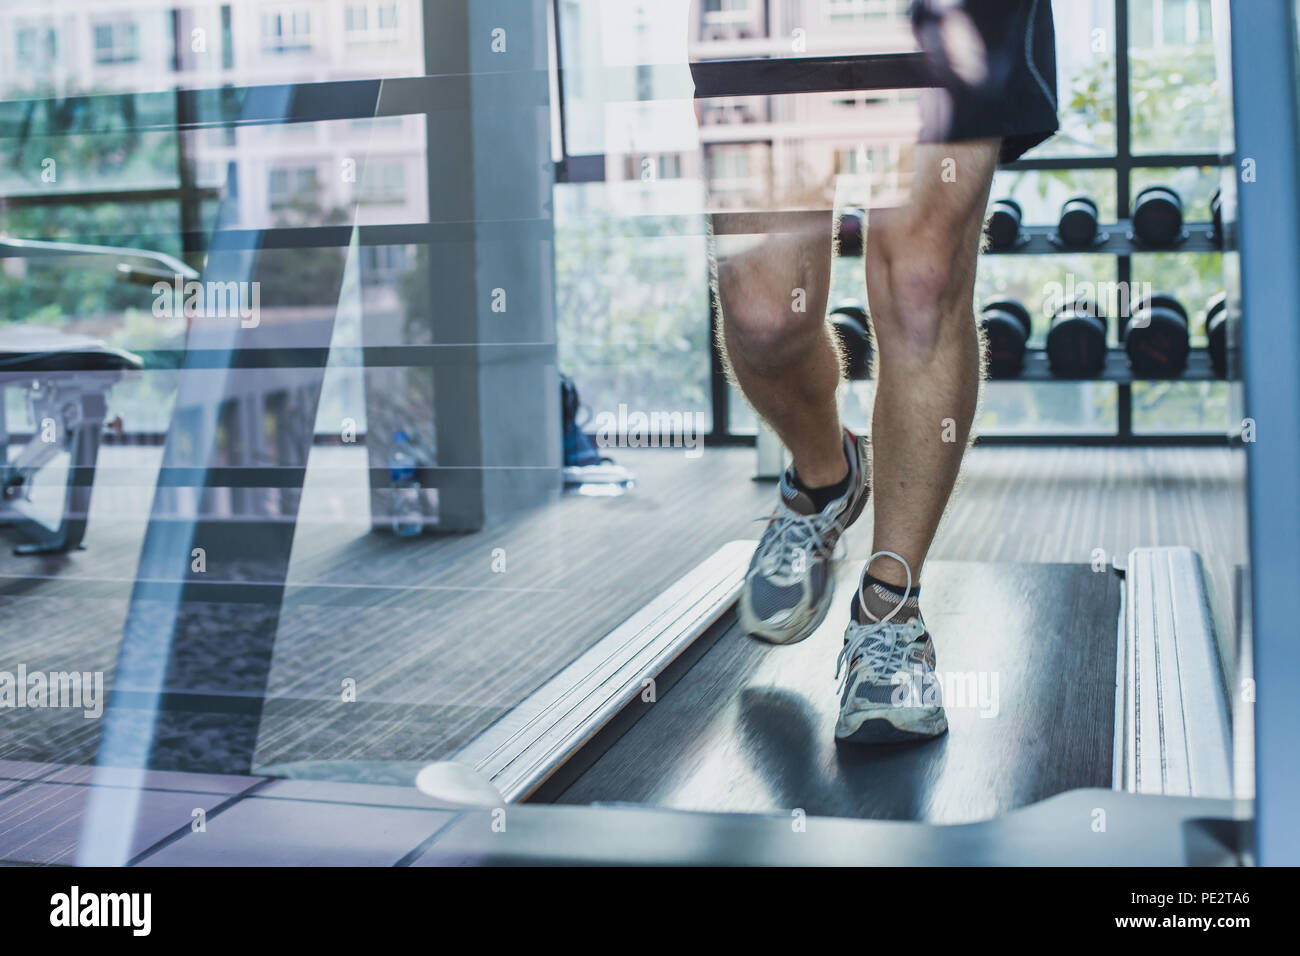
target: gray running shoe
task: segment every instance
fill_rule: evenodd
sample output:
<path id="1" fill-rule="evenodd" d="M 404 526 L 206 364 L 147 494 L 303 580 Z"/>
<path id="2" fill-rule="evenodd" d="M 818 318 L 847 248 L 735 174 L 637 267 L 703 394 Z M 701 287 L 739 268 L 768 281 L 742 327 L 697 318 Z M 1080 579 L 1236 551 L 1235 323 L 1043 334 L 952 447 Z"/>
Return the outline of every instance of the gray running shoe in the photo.
<path id="1" fill-rule="evenodd" d="M 837 664 L 836 677 L 841 680 L 841 708 L 835 731 L 836 740 L 857 743 L 894 743 L 938 736 L 948 730 L 940 683 L 935 673 L 936 660 L 933 642 L 920 616 L 904 621 L 891 620 L 905 602 L 901 597 L 898 606 L 881 620 L 863 622 L 858 615 L 863 602 L 860 585 Z M 867 560 L 867 568 L 878 554 L 893 557 L 906 565 L 902 558 L 891 552 L 879 552 Z"/>
<path id="2" fill-rule="evenodd" d="M 867 443 L 845 428 L 845 452 L 850 463 L 849 490 L 817 513 L 811 499 L 794 485 L 792 470 L 787 470 L 780 482 L 781 505 L 769 519 L 766 529 L 749 566 L 738 606 L 739 621 L 744 631 L 761 640 L 779 644 L 795 643 L 809 636 L 824 619 L 832 598 L 828 565 L 841 534 L 859 517 L 869 497 L 869 451 Z"/>

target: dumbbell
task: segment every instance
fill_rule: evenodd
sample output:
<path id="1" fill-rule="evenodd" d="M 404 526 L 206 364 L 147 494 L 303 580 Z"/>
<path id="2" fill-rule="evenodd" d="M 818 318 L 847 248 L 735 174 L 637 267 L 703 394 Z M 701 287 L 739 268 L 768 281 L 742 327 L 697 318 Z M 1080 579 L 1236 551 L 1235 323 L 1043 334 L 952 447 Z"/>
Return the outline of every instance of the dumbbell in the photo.
<path id="1" fill-rule="evenodd" d="M 871 345 L 867 313 L 859 303 L 849 300 L 836 307 L 830 314 L 831 325 L 839 341 L 844 358 L 846 375 L 851 380 L 862 380 L 868 378 L 871 354 Z"/>
<path id="2" fill-rule="evenodd" d="M 1092 246 L 1097 238 L 1098 224 L 1098 208 L 1093 200 L 1085 196 L 1079 196 L 1068 200 L 1062 207 L 1058 225 L 1058 236 L 1062 244 L 1068 247 L 1082 248 Z"/>
<path id="3" fill-rule="evenodd" d="M 1023 368 L 1027 340 L 1031 331 L 1030 314 L 1020 302 L 1013 300 L 998 300 L 985 305 L 981 313 L 981 324 L 985 346 L 988 374 L 991 379 L 1013 379 L 1019 376 Z"/>
<path id="4" fill-rule="evenodd" d="M 986 228 L 991 248 L 999 250 L 1009 249 L 1015 246 L 1019 239 L 1022 214 L 1021 206 L 1012 199 L 1007 198 L 994 201 Z"/>
<path id="5" fill-rule="evenodd" d="M 1049 327 L 1046 346 L 1050 370 L 1058 377 L 1076 379 L 1097 378 L 1105 368 L 1107 319 L 1095 302 L 1085 297 L 1080 297 L 1074 301 L 1063 304 L 1054 314 Z"/>
<path id="6" fill-rule="evenodd" d="M 1222 204 L 1221 189 L 1216 189 L 1211 200 L 1210 206 L 1212 227 L 1212 238 L 1215 245 L 1219 248 L 1223 248 L 1223 237 Z"/>
<path id="7" fill-rule="evenodd" d="M 1134 201 L 1132 213 L 1132 224 L 1135 235 L 1146 245 L 1152 247 L 1167 247 L 1173 245 L 1182 236 L 1183 228 L 1182 201 L 1178 193 L 1169 187 L 1155 185 L 1141 190 Z"/>
<path id="8" fill-rule="evenodd" d="M 859 257 L 863 255 L 864 210 L 856 207 L 850 207 L 843 210 L 839 219 L 838 230 L 839 255 L 846 257 Z"/>
<path id="9" fill-rule="evenodd" d="M 1227 378 L 1226 336 L 1227 326 L 1226 292 L 1220 292 L 1207 301 L 1207 311 L 1205 327 L 1211 363 L 1216 375 L 1220 378 Z"/>
<path id="10" fill-rule="evenodd" d="M 1120 320 L 1119 337 L 1124 343 L 1134 377 L 1148 379 L 1165 379 L 1178 377 L 1185 370 L 1189 351 L 1189 325 L 1187 312 L 1179 301 L 1169 293 L 1157 293 L 1141 300 Z"/>

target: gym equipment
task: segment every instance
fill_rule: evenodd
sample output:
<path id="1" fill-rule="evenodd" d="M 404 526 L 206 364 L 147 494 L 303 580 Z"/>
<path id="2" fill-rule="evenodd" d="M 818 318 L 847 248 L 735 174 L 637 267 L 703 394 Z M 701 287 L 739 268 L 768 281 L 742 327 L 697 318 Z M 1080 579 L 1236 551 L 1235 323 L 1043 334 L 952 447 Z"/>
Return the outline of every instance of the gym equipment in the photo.
<path id="1" fill-rule="evenodd" d="M 127 373 L 143 368 L 141 357 L 88 336 L 72 334 L 41 326 L 15 323 L 0 325 L 0 524 L 10 525 L 30 542 L 14 547 L 17 554 L 37 554 L 78 549 L 83 541 L 109 390 Z M 68 269 L 108 273 L 117 281 L 151 287 L 157 282 L 198 279 L 198 272 L 174 257 L 147 249 L 0 237 L 0 258 L 47 258 Z M 9 442 L 5 409 L 5 391 L 16 387 L 25 391 L 35 431 L 13 461 L 6 461 Z M 68 457 L 61 488 L 46 487 L 41 479 L 57 473 L 62 453 Z"/>
<path id="2" fill-rule="evenodd" d="M 1105 367 L 1107 320 L 1097 303 L 1082 297 L 1060 306 L 1052 318 L 1047 337 L 1046 348 L 1051 372 L 1059 378 L 1080 379 L 1098 377 Z"/>
<path id="3" fill-rule="evenodd" d="M 1068 200 L 1063 204 L 1058 223 L 1058 237 L 1062 245 L 1072 248 L 1085 248 L 1095 244 L 1098 234 L 1098 209 L 1096 204 L 1090 197 L 1078 196 Z"/>
<path id="4" fill-rule="evenodd" d="M 1134 376 L 1140 378 L 1159 379 L 1176 378 L 1185 370 L 1190 349 L 1188 317 L 1186 310 L 1175 297 L 1167 293 L 1157 293 L 1141 300 L 1120 319 L 1119 336 L 1125 347 Z"/>
<path id="5" fill-rule="evenodd" d="M 981 313 L 981 325 L 985 345 L 986 365 L 990 379 L 1012 379 L 1018 377 L 1023 369 L 1027 341 L 1031 333 L 1031 319 L 1028 311 L 1020 302 L 1013 300 L 999 300 L 986 304 Z"/>
<path id="6" fill-rule="evenodd" d="M 994 201 L 986 226 L 986 230 L 992 250 L 1006 250 L 1012 248 L 1020 241 L 1021 231 L 1022 210 L 1017 202 L 1009 198 Z"/>
<path id="7" fill-rule="evenodd" d="M 1222 202 L 1221 189 L 1216 189 L 1210 204 L 1212 228 L 1211 235 L 1216 246 L 1223 248 L 1223 238 Z"/>
<path id="8" fill-rule="evenodd" d="M 1172 247 L 1183 235 L 1183 209 L 1181 197 L 1170 187 L 1155 185 L 1144 188 L 1138 193 L 1133 205 L 1132 222 L 1135 235 L 1144 245 L 1155 248 Z"/>
<path id="9" fill-rule="evenodd" d="M 892 749 L 837 746 L 831 738 L 838 707 L 828 667 L 839 647 L 861 561 L 835 565 L 836 596 L 826 622 L 805 641 L 777 652 L 740 634 L 733 607 L 754 542 L 731 542 L 675 584 L 450 759 L 478 776 L 475 786 L 443 767 L 420 773 L 423 793 L 440 801 L 468 791 L 470 807 L 498 797 L 519 804 L 509 837 L 457 827 L 432 842 L 428 860 L 708 862 L 778 860 L 882 862 L 1021 862 L 1050 859 L 1037 844 L 1049 841 L 1052 861 L 1230 863 L 1235 851 L 1195 833 L 1194 815 L 1231 818 L 1230 734 L 1225 693 L 1200 559 L 1187 548 L 1141 548 L 1130 553 L 1124 571 L 1098 573 L 1091 565 L 931 562 L 926 581 L 932 605 L 947 608 L 940 627 L 955 637 L 939 647 L 951 732 L 936 741 Z M 1110 841 L 1061 841 L 1071 815 L 1104 809 L 1116 828 L 1140 805 L 1159 805 L 1132 835 L 1143 848 L 1131 856 Z M 835 827 L 839 837 L 788 849 L 792 809 L 810 822 L 808 835 Z M 570 804 L 566 815 L 544 813 L 546 803 Z M 1042 634 L 1070 634 L 1070 641 L 1043 642 Z M 749 821 L 772 820 L 768 832 Z"/>
<path id="10" fill-rule="evenodd" d="M 857 207 L 850 207 L 843 210 L 839 218 L 837 231 L 838 243 L 838 254 L 843 257 L 859 257 L 863 255 L 863 249 L 865 218 L 865 210 Z"/>
<path id="11" fill-rule="evenodd" d="M 1226 291 L 1217 294 L 1208 300 L 1205 327 L 1212 367 L 1219 378 L 1227 378 L 1227 359 L 1226 338 L 1227 326 Z"/>
<path id="12" fill-rule="evenodd" d="M 9 524 L 30 541 L 14 548 L 19 555 L 67 551 L 80 547 L 84 536 L 99 446 L 107 410 L 107 394 L 126 372 L 143 368 L 143 361 L 132 353 L 110 347 L 91 337 L 64 333 L 48 328 L 17 323 L 0 327 L 0 524 Z M 5 392 L 15 387 L 24 389 L 36 430 L 12 462 L 4 461 L 10 441 L 6 426 Z M 55 473 L 61 453 L 68 455 L 61 488 L 46 488 L 40 480 L 47 466 Z"/>
<path id="13" fill-rule="evenodd" d="M 869 377 L 871 353 L 871 342 L 867 313 L 862 305 L 854 301 L 848 301 L 835 308 L 830 314 L 831 325 L 840 343 L 845 365 L 846 376 L 851 380 L 863 380 Z"/>

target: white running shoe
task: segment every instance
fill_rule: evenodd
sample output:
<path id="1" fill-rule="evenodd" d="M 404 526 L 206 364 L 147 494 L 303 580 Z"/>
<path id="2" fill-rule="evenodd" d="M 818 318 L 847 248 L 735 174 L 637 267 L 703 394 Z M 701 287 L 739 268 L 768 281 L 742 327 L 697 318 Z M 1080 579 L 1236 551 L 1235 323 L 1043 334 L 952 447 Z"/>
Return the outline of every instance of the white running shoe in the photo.
<path id="1" fill-rule="evenodd" d="M 844 645 L 837 662 L 836 678 L 841 680 L 841 708 L 834 735 L 838 741 L 872 744 L 910 741 L 938 736 L 947 731 L 940 684 L 935 672 L 936 658 L 932 640 L 920 616 L 901 622 L 892 620 L 905 603 L 905 597 L 884 619 L 864 622 L 862 587 L 866 580 L 865 569 L 854 604 L 854 615 L 846 631 Z M 868 558 L 866 568 L 878 556 L 890 556 L 902 563 L 907 572 L 907 591 L 911 592 L 912 574 L 904 559 L 892 552 L 880 551 Z"/>

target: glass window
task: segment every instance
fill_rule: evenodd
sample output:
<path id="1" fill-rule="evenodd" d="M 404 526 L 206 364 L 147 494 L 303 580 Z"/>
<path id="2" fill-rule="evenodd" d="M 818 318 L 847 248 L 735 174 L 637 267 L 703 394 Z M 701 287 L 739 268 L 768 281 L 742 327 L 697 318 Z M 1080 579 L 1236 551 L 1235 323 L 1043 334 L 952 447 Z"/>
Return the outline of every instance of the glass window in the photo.
<path id="1" fill-rule="evenodd" d="M 1113 155 L 1117 147 L 1116 128 L 1116 53 L 1114 41 L 1114 4 L 1108 0 L 1053 0 L 1052 8 L 1056 39 L 1058 116 L 1061 131 L 1029 152 L 1025 158 Z"/>
<path id="2" fill-rule="evenodd" d="M 1131 35 L 1129 53 L 1133 151 L 1139 153 L 1217 152 L 1224 115 L 1222 99 L 1218 88 L 1213 40 L 1210 28 L 1210 0 L 1134 0 L 1130 4 Z"/>
<path id="3" fill-rule="evenodd" d="M 305 9 L 275 12 L 264 12 L 261 19 L 262 31 L 262 48 L 264 52 L 272 54 L 305 53 L 310 51 L 313 45 L 311 12 Z"/>
<path id="4" fill-rule="evenodd" d="M 344 26 L 349 44 L 381 43 L 389 44 L 397 41 L 400 22 L 399 12 L 400 6 L 397 2 L 376 2 L 372 0 L 367 3 L 352 3 L 346 8 Z"/>
<path id="5" fill-rule="evenodd" d="M 359 198 L 362 203 L 388 203 L 401 202 L 407 198 L 405 167 L 399 162 L 372 162 L 367 165 Z"/>
<path id="6" fill-rule="evenodd" d="M 755 4 L 755 0 L 704 0 L 704 12 L 711 15 L 740 14 L 747 14 Z"/>
<path id="7" fill-rule="evenodd" d="M 48 70 L 53 66 L 57 58 L 57 34 L 53 27 L 19 27 L 15 33 L 15 59 L 20 68 L 35 70 Z"/>
<path id="8" fill-rule="evenodd" d="M 822 0 L 827 14 L 833 21 L 866 21 L 890 19 L 901 16 L 907 12 L 910 0 Z"/>
<path id="9" fill-rule="evenodd" d="M 103 65 L 132 63 L 140 60 L 139 35 L 138 25 L 133 21 L 115 21 L 110 23 L 101 23 L 94 26 L 94 51 L 95 63 Z"/>
<path id="10" fill-rule="evenodd" d="M 702 215 L 626 217 L 619 213 L 618 184 L 593 183 L 556 186 L 555 240 L 557 329 L 561 370 L 574 377 L 585 405 L 595 413 L 606 411 L 616 414 L 621 403 L 631 407 L 710 416 L 709 389 L 709 331 L 707 250 Z M 703 207 L 698 180 L 693 184 L 636 184 L 652 191 L 694 188 L 696 209 Z"/>
<path id="11" fill-rule="evenodd" d="M 267 195 L 270 207 L 274 209 L 283 208 L 296 204 L 315 204 L 317 197 L 317 171 L 314 167 L 280 168 L 270 170 Z"/>

